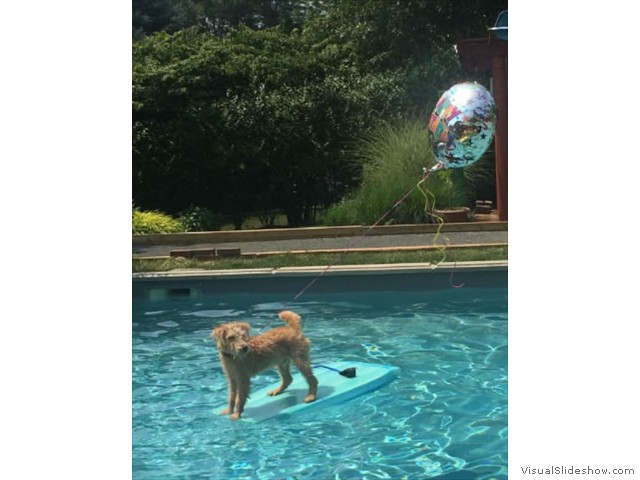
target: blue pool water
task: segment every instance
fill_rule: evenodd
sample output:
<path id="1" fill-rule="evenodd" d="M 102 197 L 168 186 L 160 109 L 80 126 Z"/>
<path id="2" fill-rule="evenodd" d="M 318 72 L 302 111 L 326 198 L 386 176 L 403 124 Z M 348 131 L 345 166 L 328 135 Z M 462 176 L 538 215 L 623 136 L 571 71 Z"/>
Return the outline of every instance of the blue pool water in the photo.
<path id="1" fill-rule="evenodd" d="M 305 333 L 312 341 L 313 363 L 341 360 L 391 364 L 400 367 L 399 378 L 378 390 L 343 404 L 284 419 L 274 419 L 259 423 L 233 422 L 213 410 L 226 401 L 227 385 L 209 332 L 215 325 L 238 318 L 250 322 L 256 331 L 278 325 L 277 312 L 282 308 L 283 295 L 242 293 L 156 300 L 135 299 L 133 303 L 133 479 L 392 479 L 503 480 L 507 478 L 507 288 L 464 288 L 403 292 L 370 292 L 309 294 L 287 307 L 303 315 Z M 253 379 L 253 390 L 278 383 L 276 371 L 267 371 Z"/>

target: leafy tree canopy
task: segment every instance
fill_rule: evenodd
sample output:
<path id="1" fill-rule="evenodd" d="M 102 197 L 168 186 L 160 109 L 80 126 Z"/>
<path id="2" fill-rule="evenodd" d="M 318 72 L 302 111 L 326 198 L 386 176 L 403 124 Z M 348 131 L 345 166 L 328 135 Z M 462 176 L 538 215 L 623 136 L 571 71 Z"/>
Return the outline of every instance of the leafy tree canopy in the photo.
<path id="1" fill-rule="evenodd" d="M 484 35 L 506 2 L 485 0 L 454 3 L 442 0 L 408 0 L 403 2 L 340 0 L 313 1 L 203 0 L 133 0 L 134 22 L 133 66 L 133 191 L 136 206 L 176 213 L 195 205 L 232 216 L 238 225 L 242 217 L 257 210 L 278 209 L 287 213 L 291 225 L 311 223 L 316 209 L 335 202 L 359 181 L 361 172 L 354 165 L 350 148 L 354 141 L 381 123 L 410 114 L 427 115 L 440 93 L 461 75 L 453 44 L 456 34 Z"/>

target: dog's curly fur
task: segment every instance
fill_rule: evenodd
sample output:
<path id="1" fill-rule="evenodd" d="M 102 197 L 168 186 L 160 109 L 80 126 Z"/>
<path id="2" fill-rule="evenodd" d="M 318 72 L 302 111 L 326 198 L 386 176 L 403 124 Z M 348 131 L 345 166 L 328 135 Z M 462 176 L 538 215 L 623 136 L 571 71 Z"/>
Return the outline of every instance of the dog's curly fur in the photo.
<path id="1" fill-rule="evenodd" d="M 211 336 L 216 342 L 222 366 L 227 377 L 229 386 L 228 407 L 219 413 L 224 415 L 231 414 L 231 419 L 235 420 L 241 417 L 245 404 L 250 392 L 250 378 L 268 367 L 277 366 L 281 379 L 281 385 L 268 394 L 273 396 L 282 393 L 293 382 L 289 367 L 292 361 L 304 376 L 309 386 L 304 402 L 309 403 L 316 399 L 318 382 L 312 371 L 310 360 L 310 341 L 303 335 L 300 324 L 300 316 L 292 311 L 281 311 L 278 317 L 288 325 L 276 328 L 257 336 L 250 336 L 251 325 L 244 322 L 233 322 L 221 325 L 212 330 Z"/>

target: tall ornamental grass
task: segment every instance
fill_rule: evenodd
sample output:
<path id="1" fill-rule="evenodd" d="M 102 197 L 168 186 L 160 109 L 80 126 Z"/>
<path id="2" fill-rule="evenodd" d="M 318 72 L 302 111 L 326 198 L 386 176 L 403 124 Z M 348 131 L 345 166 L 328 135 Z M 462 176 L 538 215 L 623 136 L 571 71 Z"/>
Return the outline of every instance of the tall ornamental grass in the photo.
<path id="1" fill-rule="evenodd" d="M 406 193 L 411 191 L 408 197 L 383 220 L 380 224 L 399 223 L 421 223 L 429 221 L 429 213 L 435 208 L 447 208 L 457 206 L 466 206 L 468 202 L 465 190 L 464 180 L 450 170 L 441 170 L 431 174 L 421 188 L 416 187 L 423 175 L 423 168 L 430 168 L 436 163 L 430 151 L 427 127 L 424 121 L 414 120 L 395 125 L 384 125 L 354 144 L 354 160 L 362 166 L 362 181 L 358 190 L 329 209 L 325 218 L 326 225 L 372 225 L 393 206 Z M 425 196 L 424 190 L 430 193 Z"/>

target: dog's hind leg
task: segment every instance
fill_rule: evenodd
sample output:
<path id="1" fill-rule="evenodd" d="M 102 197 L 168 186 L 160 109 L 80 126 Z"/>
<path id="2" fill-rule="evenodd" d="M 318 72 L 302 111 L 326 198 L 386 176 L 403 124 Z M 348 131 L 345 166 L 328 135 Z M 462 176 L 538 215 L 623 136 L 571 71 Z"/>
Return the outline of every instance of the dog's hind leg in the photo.
<path id="1" fill-rule="evenodd" d="M 301 356 L 293 357 L 294 362 L 299 370 L 305 378 L 309 386 L 308 392 L 304 399 L 304 403 L 308 403 L 312 402 L 316 399 L 317 393 L 318 381 L 314 374 L 310 365 L 310 359 L 308 353 Z"/>
<path id="2" fill-rule="evenodd" d="M 287 387 L 292 383 L 292 377 L 290 371 L 290 361 L 288 360 L 276 366 L 277 367 L 281 378 L 281 385 L 277 388 L 267 393 L 271 396 L 278 395 L 285 391 Z"/>

